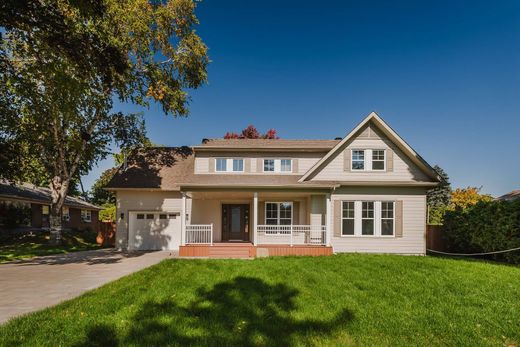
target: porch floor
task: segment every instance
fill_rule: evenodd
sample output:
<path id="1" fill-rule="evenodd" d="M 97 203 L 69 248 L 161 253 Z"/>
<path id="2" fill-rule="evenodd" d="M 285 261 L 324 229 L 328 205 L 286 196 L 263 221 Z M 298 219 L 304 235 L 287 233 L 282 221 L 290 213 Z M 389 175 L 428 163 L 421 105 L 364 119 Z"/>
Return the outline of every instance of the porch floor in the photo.
<path id="1" fill-rule="evenodd" d="M 192 244 L 190 245 L 180 246 L 179 255 L 181 257 L 216 258 L 249 258 L 275 256 L 324 256 L 333 254 L 332 247 L 320 245 L 277 245 L 273 244 L 265 245 L 254 245 L 249 242 L 219 242 L 212 245 L 205 244 L 203 245 Z"/>

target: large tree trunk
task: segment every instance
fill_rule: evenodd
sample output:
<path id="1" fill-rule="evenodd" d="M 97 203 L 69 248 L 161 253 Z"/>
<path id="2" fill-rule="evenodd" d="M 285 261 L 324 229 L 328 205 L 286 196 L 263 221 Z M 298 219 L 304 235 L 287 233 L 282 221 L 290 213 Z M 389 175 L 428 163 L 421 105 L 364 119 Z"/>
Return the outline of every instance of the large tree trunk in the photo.
<path id="1" fill-rule="evenodd" d="M 50 230 L 50 240 L 51 244 L 56 245 L 61 244 L 62 240 L 62 208 L 68 191 L 68 187 L 70 182 L 70 178 L 64 178 L 55 176 L 52 181 L 50 185 L 51 191 L 51 202 L 49 214 Z"/>

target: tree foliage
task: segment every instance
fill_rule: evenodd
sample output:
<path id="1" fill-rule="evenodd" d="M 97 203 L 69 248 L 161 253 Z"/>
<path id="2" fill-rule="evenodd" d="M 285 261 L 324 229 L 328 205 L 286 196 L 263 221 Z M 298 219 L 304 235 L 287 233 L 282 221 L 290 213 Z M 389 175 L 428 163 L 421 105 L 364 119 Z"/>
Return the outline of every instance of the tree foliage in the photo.
<path id="1" fill-rule="evenodd" d="M 94 164 L 108 155 L 113 144 L 126 148 L 135 147 L 145 140 L 144 122 L 141 114 L 125 114 L 111 111 L 114 99 L 146 106 L 153 102 L 160 104 L 165 114 L 176 116 L 188 116 L 188 89 L 198 87 L 206 81 L 207 49 L 194 30 L 197 20 L 194 13 L 195 3 L 190 0 L 149 1 L 145 0 L 21 1 L 9 0 L 1 5 L 0 25 L 5 29 L 0 38 L 0 148 L 11 149 L 16 155 L 2 157 L 3 178 L 21 179 L 33 160 L 42 166 L 48 177 L 52 194 L 50 218 L 53 235 L 59 237 L 61 226 L 60 211 L 73 179 L 88 172 Z M 21 159 L 24 165 L 17 165 Z"/>
<path id="2" fill-rule="evenodd" d="M 465 209 L 474 205 L 481 201 L 484 202 L 489 202 L 493 200 L 492 196 L 481 194 L 480 193 L 481 188 L 471 187 L 465 188 L 458 188 L 452 192 L 449 208 L 451 210 L 461 209 Z"/>
<path id="3" fill-rule="evenodd" d="M 224 136 L 225 139 L 280 139 L 277 135 L 277 131 L 274 129 L 269 129 L 266 133 L 262 135 L 253 125 L 250 125 L 244 129 L 240 133 L 231 132 L 227 132 Z"/>
<path id="4" fill-rule="evenodd" d="M 520 247 L 520 199 L 509 201 L 490 200 L 489 197 L 478 194 L 477 188 L 471 188 L 454 193 L 456 198 L 452 208 L 445 213 L 443 229 L 448 250 L 452 252 L 471 253 L 500 251 Z M 490 259 L 520 264 L 520 251 L 493 255 Z"/>
<path id="5" fill-rule="evenodd" d="M 441 176 L 442 180 L 439 185 L 432 189 L 428 190 L 427 194 L 428 216 L 428 223 L 436 225 L 442 224 L 443 217 L 446 210 L 450 202 L 452 189 L 449 181 L 449 177 L 445 171 L 439 166 L 435 164 L 434 170 Z"/>

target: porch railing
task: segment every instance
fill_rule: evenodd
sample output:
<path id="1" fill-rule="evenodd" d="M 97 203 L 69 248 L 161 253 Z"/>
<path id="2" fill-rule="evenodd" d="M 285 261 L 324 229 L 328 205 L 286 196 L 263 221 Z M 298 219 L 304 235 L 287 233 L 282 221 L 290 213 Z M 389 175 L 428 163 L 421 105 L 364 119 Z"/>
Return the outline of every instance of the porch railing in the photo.
<path id="1" fill-rule="evenodd" d="M 186 225 L 186 244 L 208 244 L 213 245 L 213 224 L 192 224 L 190 225 Z"/>
<path id="2" fill-rule="evenodd" d="M 265 237 L 264 242 L 271 243 L 283 243 L 288 242 L 291 246 L 295 244 L 326 245 L 326 225 L 258 225 L 258 233 Z M 282 240 L 276 239 L 277 235 L 284 238 Z"/>

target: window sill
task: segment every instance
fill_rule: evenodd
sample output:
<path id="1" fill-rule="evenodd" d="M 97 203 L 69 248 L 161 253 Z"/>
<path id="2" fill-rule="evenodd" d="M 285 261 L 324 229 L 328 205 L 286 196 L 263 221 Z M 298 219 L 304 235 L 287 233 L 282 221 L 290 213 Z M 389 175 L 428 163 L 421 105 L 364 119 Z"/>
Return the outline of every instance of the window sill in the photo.
<path id="1" fill-rule="evenodd" d="M 344 238 L 395 238 L 395 235 L 342 235 L 339 237 Z"/>

